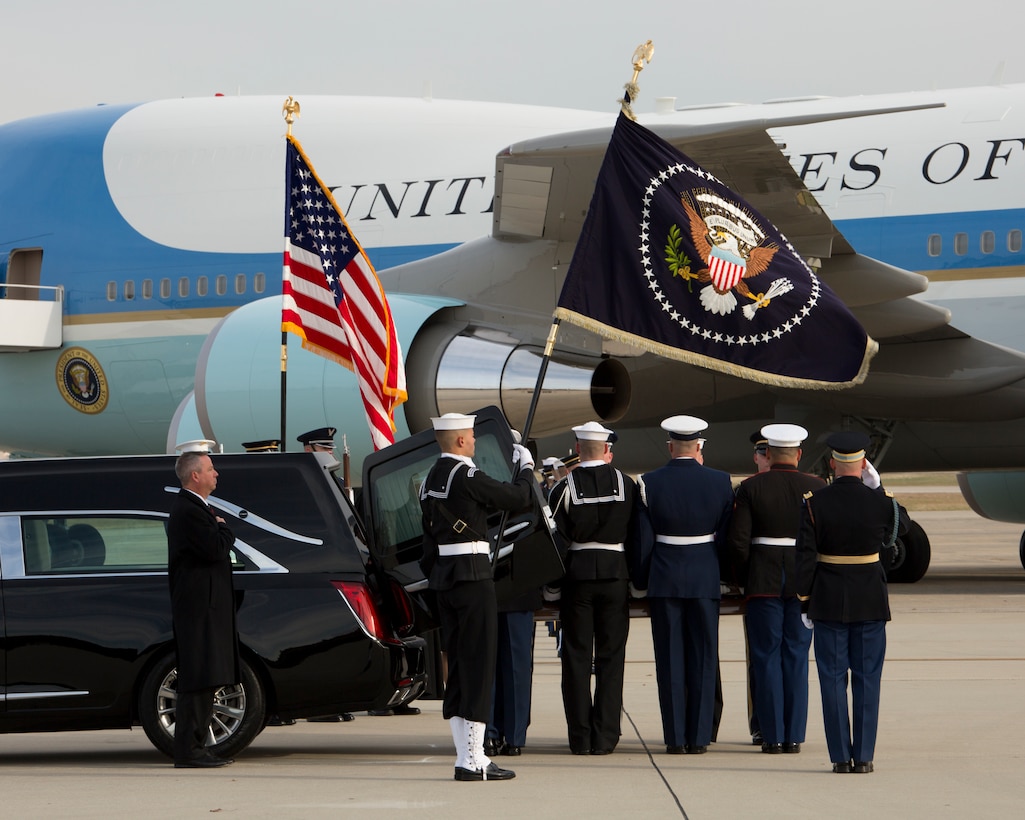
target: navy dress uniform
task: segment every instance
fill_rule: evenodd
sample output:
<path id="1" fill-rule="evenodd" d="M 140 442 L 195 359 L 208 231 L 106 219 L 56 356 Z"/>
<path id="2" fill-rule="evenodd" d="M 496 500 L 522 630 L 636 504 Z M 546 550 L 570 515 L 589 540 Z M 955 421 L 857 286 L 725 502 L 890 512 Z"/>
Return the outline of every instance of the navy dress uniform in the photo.
<path id="1" fill-rule="evenodd" d="M 886 645 L 885 624 L 890 618 L 886 574 L 880 559 L 880 546 L 892 542 L 900 517 L 890 494 L 866 485 L 860 476 L 870 438 L 860 432 L 835 433 L 827 439 L 837 476 L 833 483 L 807 497 L 798 544 L 799 590 L 808 616 L 814 624 L 814 641 L 827 745 L 834 772 L 872 772 L 879 711 L 881 677 Z M 847 690 L 848 669 L 853 697 L 853 720 L 849 720 Z"/>
<path id="2" fill-rule="evenodd" d="M 581 461 L 555 488 L 550 500 L 558 530 L 568 545 L 560 608 L 562 632 L 562 689 L 570 749 L 575 754 L 611 754 L 620 739 L 626 648 L 629 626 L 629 562 L 636 494 L 636 483 L 605 460 L 614 432 L 593 421 L 573 428 Z M 590 677 L 593 657 L 595 684 L 592 698 Z"/>
<path id="3" fill-rule="evenodd" d="M 797 596 L 796 545 L 804 493 L 825 487 L 824 480 L 797 470 L 801 445 L 808 434 L 804 428 L 793 424 L 770 424 L 762 428 L 772 463 L 768 471 L 746 478 L 737 489 L 735 506 L 728 539 L 729 558 L 736 581 L 745 588 L 746 600 L 745 624 L 750 654 L 756 715 L 762 735 L 762 751 L 769 753 L 798 753 L 806 734 L 808 701 L 808 658 L 812 635 L 801 616 L 801 603 Z"/>
<path id="4" fill-rule="evenodd" d="M 718 656 L 718 625 L 721 593 L 719 552 L 729 524 L 734 496 L 729 474 L 702 465 L 700 434 L 708 423 L 693 416 L 674 416 L 663 421 L 661 426 L 668 434 L 671 459 L 665 466 L 643 475 L 639 480 L 640 506 L 638 517 L 639 564 L 634 574 L 636 584 L 647 590 L 656 665 L 656 673 L 665 744 L 669 754 L 704 753 L 712 738 Z"/>
<path id="5" fill-rule="evenodd" d="M 455 780 L 496 780 L 513 778 L 514 773 L 499 768 L 486 757 L 483 749 L 487 722 L 490 718 L 497 649 L 497 605 L 487 529 L 487 513 L 498 510 L 515 511 L 527 509 L 533 501 L 533 460 L 527 448 L 514 444 L 514 458 L 521 467 L 511 484 L 488 477 L 473 464 L 475 416 L 449 413 L 431 420 L 442 451 L 419 490 L 425 545 L 420 565 L 429 582 L 429 588 L 437 592 L 443 647 L 448 659 L 448 674 L 443 701 L 443 715 L 449 722 L 457 753 Z"/>

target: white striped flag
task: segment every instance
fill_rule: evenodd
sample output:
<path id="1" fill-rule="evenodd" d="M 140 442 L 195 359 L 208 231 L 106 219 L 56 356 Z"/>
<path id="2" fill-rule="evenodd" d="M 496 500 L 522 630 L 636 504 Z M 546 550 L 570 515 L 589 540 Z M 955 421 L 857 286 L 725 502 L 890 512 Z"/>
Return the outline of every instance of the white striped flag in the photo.
<path id="1" fill-rule="evenodd" d="M 352 233 L 330 190 L 318 178 L 296 138 L 287 136 L 287 174 L 282 329 L 299 335 L 304 348 L 342 364 L 356 374 L 375 451 L 394 442 L 394 409 L 407 398 L 404 367 L 390 308 L 383 288 L 368 257 Z"/>

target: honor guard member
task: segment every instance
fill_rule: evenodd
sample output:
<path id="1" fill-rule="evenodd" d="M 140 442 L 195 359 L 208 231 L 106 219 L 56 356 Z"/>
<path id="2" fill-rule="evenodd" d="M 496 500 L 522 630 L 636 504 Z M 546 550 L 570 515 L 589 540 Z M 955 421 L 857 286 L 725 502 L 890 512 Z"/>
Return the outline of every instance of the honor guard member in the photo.
<path id="1" fill-rule="evenodd" d="M 767 440 L 770 469 L 744 480 L 738 489 L 728 540 L 729 558 L 738 583 L 746 589 L 745 624 L 753 677 L 756 715 L 763 739 L 761 750 L 766 753 L 799 753 L 806 732 L 808 700 L 808 658 L 812 632 L 802 620 L 801 605 L 797 597 L 796 544 L 804 493 L 825 487 L 823 479 L 798 471 L 802 444 L 808 434 L 804 428 L 793 424 L 768 424 L 760 430 Z"/>
<path id="2" fill-rule="evenodd" d="M 664 419 L 661 426 L 668 436 L 667 445 L 671 459 L 665 466 L 643 475 L 639 480 L 640 506 L 638 517 L 640 562 L 634 582 L 646 588 L 649 601 L 659 698 L 665 743 L 669 754 L 704 754 L 712 738 L 718 655 L 718 624 L 721 592 L 719 550 L 728 527 L 734 498 L 729 474 L 703 465 L 701 433 L 709 426 L 704 420 L 685 414 Z"/>
<path id="3" fill-rule="evenodd" d="M 497 767 L 484 753 L 486 725 L 490 715 L 496 662 L 497 607 L 487 531 L 487 514 L 495 510 L 518 511 L 529 508 L 533 497 L 533 460 L 528 449 L 515 443 L 513 457 L 520 469 L 511 484 L 495 480 L 478 469 L 472 459 L 475 450 L 474 415 L 447 413 L 431 420 L 442 453 L 430 470 L 420 490 L 424 537 L 424 553 L 420 565 L 432 590 L 436 590 L 442 633 L 442 646 L 447 655 L 448 673 L 443 702 L 443 716 L 449 720 L 457 755 L 453 779 L 461 781 L 513 779 L 514 772 Z"/>
<path id="4" fill-rule="evenodd" d="M 335 447 L 334 438 L 337 431 L 334 427 L 323 427 L 306 432 L 297 437 L 297 441 L 303 444 L 305 452 L 333 452 Z"/>
<path id="5" fill-rule="evenodd" d="M 247 453 L 279 452 L 280 446 L 280 441 L 276 439 L 265 440 L 246 442 L 240 444 Z"/>
<path id="6" fill-rule="evenodd" d="M 580 462 L 553 491 L 552 505 L 557 527 L 568 546 L 561 600 L 562 652 L 562 691 L 571 753 L 603 755 L 613 752 L 620 738 L 626 648 L 629 626 L 629 565 L 630 543 L 636 500 L 636 483 L 608 463 L 608 454 L 616 434 L 595 421 L 573 427 Z M 593 701 L 591 691 L 592 658 L 595 681 Z"/>
<path id="7" fill-rule="evenodd" d="M 832 449 L 830 465 L 836 477 L 832 484 L 807 496 L 798 543 L 798 591 L 809 619 L 814 623 L 814 640 L 827 746 L 835 773 L 872 772 L 877 729 L 881 678 L 886 643 L 885 624 L 890 619 L 886 575 L 880 559 L 880 547 L 895 540 L 900 518 L 892 495 L 863 482 L 869 436 L 853 431 L 831 434 L 826 443 Z M 849 669 L 853 698 L 853 721 L 848 718 L 847 675 Z"/>
<path id="8" fill-rule="evenodd" d="M 746 622 L 744 622 L 745 644 L 745 655 L 747 682 L 748 717 L 749 729 L 753 744 L 760 746 L 763 740 L 754 705 L 754 686 L 746 628 Z M 768 471 L 771 465 L 767 452 L 768 442 L 760 429 L 751 434 L 750 439 L 753 446 L 752 458 L 756 469 L 756 474 Z"/>

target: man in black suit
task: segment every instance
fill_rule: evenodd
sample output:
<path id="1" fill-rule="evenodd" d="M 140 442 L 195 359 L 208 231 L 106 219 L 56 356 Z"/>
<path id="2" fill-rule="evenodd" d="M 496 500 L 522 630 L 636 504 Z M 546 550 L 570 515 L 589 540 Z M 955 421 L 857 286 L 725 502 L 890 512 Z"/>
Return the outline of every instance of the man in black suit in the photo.
<path id="1" fill-rule="evenodd" d="M 176 768 L 208 768 L 226 765 L 232 761 L 212 755 L 206 747 L 215 693 L 221 686 L 237 683 L 239 678 L 235 601 L 230 553 L 234 540 L 232 532 L 207 504 L 207 498 L 216 487 L 217 473 L 208 454 L 213 442 L 201 440 L 178 445 L 181 452 L 174 469 L 182 487 L 170 511 L 167 529 L 171 607 L 177 654 L 177 694 L 174 742 L 174 764 Z"/>

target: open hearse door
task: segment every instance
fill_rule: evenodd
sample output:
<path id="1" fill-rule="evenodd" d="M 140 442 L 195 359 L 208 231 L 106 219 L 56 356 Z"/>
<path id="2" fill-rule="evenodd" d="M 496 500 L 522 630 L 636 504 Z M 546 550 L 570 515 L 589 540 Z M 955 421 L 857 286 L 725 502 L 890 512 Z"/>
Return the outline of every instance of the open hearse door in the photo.
<path id="1" fill-rule="evenodd" d="M 368 456 L 363 463 L 361 505 L 369 551 L 377 568 L 402 585 L 418 605 L 417 622 L 419 632 L 433 627 L 432 595 L 418 563 L 423 553 L 423 535 L 419 489 L 440 452 L 433 430 L 428 429 Z M 527 512 L 504 515 L 498 512 L 489 517 L 488 538 L 493 550 L 500 545 L 495 569 L 496 593 L 500 604 L 532 589 L 562 577 L 563 565 L 555 539 L 553 522 L 539 486 L 534 482 L 534 502 Z M 492 478 L 508 481 L 514 473 L 512 458 L 514 438 L 505 417 L 497 407 L 491 406 L 476 411 L 474 463 Z"/>

